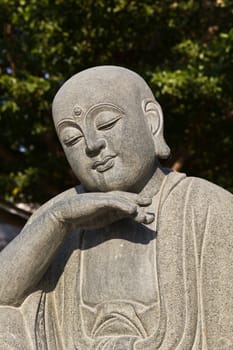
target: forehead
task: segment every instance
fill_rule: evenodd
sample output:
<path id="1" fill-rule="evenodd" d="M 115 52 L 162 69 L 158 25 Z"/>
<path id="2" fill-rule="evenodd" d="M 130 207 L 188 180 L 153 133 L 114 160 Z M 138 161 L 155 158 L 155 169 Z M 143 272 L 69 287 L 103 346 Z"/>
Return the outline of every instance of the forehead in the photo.
<path id="1" fill-rule="evenodd" d="M 108 69 L 110 70 L 102 72 L 101 66 L 100 69 L 97 69 L 97 75 L 95 69 L 91 69 L 80 73 L 68 80 L 60 89 L 54 99 L 53 106 L 53 115 L 56 123 L 63 119 L 76 114 L 77 118 L 81 108 L 82 113 L 86 114 L 88 111 L 96 106 L 103 104 L 111 104 L 119 107 L 126 111 L 127 110 L 134 109 L 141 106 L 142 96 L 146 95 L 147 98 L 149 89 L 140 77 L 135 80 L 128 76 L 122 75 L 121 71 Z"/>
<path id="2" fill-rule="evenodd" d="M 55 112 L 53 112 L 54 123 L 56 128 L 60 128 L 58 127 L 65 122 L 71 122 L 81 125 L 79 126 L 85 125 L 87 126 L 98 117 L 102 115 L 103 117 L 107 118 L 112 116 L 116 114 L 127 115 L 128 119 L 131 114 L 133 114 L 135 118 L 135 113 L 131 113 L 128 113 L 136 110 L 134 109 L 139 107 L 141 111 L 141 105 L 137 105 L 137 103 L 132 103 L 132 101 L 128 101 L 124 105 L 120 105 L 112 102 L 105 102 L 97 103 L 89 107 L 85 103 L 81 104 L 82 103 L 76 103 L 73 105 L 65 105 L 65 108 L 59 109 Z"/>
<path id="3" fill-rule="evenodd" d="M 71 115 L 67 115 L 67 117 L 59 119 L 56 121 L 56 125 L 58 129 L 68 125 L 77 125 L 77 124 L 81 126 L 84 125 L 90 126 L 90 125 L 99 115 L 103 115 L 112 118 L 110 117 L 114 114 L 121 114 L 121 115 L 125 114 L 124 109 L 111 103 L 100 103 L 91 107 L 87 110 L 86 110 L 81 106 L 77 104 L 74 107 L 72 111 Z"/>

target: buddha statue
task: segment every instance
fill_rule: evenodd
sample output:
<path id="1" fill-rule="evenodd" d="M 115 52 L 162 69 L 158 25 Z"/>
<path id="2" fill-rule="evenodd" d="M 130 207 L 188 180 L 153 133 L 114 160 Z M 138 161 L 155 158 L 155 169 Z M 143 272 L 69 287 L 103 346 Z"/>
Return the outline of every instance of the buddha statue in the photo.
<path id="1" fill-rule="evenodd" d="M 163 135 L 163 112 L 145 81 L 137 74 L 125 68 L 113 66 L 101 66 L 85 70 L 73 76 L 60 88 L 53 101 L 53 115 L 55 127 L 69 164 L 82 184 L 58 195 L 40 207 L 31 217 L 21 232 L 0 254 L 0 345 L 0 349 L 47 350 L 228 350 L 233 348 L 233 195 L 223 189 L 205 180 L 187 176 L 161 166 L 159 160 L 168 157 L 170 152 Z"/>

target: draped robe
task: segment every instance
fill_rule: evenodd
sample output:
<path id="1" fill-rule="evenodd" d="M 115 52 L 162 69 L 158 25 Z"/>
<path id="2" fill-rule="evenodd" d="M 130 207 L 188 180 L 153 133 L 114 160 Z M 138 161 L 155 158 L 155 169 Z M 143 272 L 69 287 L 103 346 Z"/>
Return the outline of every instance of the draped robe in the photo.
<path id="1" fill-rule="evenodd" d="M 233 195 L 213 184 L 201 179 L 189 177 L 172 171 L 165 178 L 159 191 L 154 197 L 149 210 L 155 212 L 155 221 L 149 225 L 139 224 L 129 219 L 125 219 L 106 228 L 93 231 L 75 231 L 71 233 L 38 287 L 24 302 L 20 308 L 0 307 L 0 341 L 5 345 L 0 349 L 75 350 L 97 349 L 102 350 L 131 350 L 228 350 L 233 348 L 233 204 Z"/>

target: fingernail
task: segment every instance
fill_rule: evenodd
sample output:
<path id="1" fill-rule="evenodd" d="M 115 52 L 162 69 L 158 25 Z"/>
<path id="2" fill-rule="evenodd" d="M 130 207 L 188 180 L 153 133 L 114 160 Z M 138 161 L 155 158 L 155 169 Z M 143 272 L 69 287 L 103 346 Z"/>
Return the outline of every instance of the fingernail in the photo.
<path id="1" fill-rule="evenodd" d="M 147 213 L 146 217 L 146 221 L 148 225 L 149 224 L 153 222 L 155 218 L 155 215 L 151 213 Z"/>

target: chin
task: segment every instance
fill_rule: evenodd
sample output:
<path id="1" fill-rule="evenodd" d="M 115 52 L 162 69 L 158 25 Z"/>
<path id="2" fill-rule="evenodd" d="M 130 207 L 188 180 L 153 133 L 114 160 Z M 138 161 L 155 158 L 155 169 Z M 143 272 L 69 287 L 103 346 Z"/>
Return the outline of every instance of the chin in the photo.
<path id="1" fill-rule="evenodd" d="M 109 183 L 111 184 L 106 184 L 99 186 L 97 187 L 99 188 L 96 188 L 97 191 L 102 192 L 119 191 L 128 191 L 128 188 L 124 185 L 116 183 Z"/>
<path id="2" fill-rule="evenodd" d="M 120 191 L 137 193 L 140 189 L 141 177 L 141 173 L 136 176 L 136 171 L 129 171 L 132 169 L 121 169 L 125 171 L 120 171 L 120 168 L 116 172 L 116 168 L 111 168 L 105 172 L 97 174 L 95 172 L 94 176 L 90 176 L 87 182 L 87 178 L 80 179 L 83 186 L 89 192 L 101 192 Z"/>
<path id="3" fill-rule="evenodd" d="M 104 184 L 100 184 L 102 185 L 98 186 L 98 190 L 102 192 L 116 191 L 133 192 L 137 192 L 135 184 L 135 182 L 129 182 L 123 181 L 123 182 L 118 179 L 114 179 L 113 181 L 107 182 Z"/>
<path id="4" fill-rule="evenodd" d="M 106 179 L 105 179 L 102 181 L 91 185 L 89 184 L 85 184 L 83 183 L 85 189 L 89 191 L 90 192 L 101 192 L 120 191 L 125 191 L 127 192 L 131 186 L 128 186 L 124 181 L 123 183 L 118 179 L 114 179 L 106 181 Z"/>

